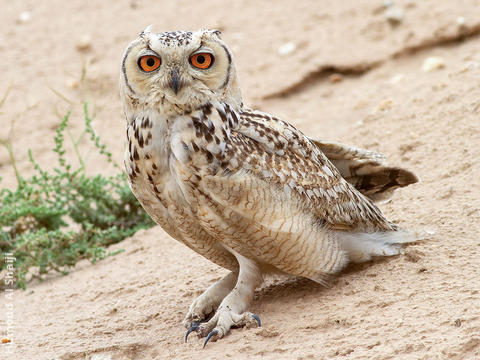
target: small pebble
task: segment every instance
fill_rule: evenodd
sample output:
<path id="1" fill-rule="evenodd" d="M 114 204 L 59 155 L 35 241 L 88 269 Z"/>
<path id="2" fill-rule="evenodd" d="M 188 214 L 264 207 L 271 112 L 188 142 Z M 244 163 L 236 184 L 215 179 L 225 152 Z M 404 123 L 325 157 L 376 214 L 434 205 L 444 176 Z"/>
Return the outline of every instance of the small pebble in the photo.
<path id="1" fill-rule="evenodd" d="M 394 85 L 400 82 L 404 77 L 404 75 L 402 74 L 398 74 L 394 76 L 390 79 L 390 84 Z"/>
<path id="2" fill-rule="evenodd" d="M 25 11 L 20 13 L 17 19 L 17 21 L 19 24 L 23 24 L 28 23 L 31 19 L 31 13 L 27 11 Z"/>
<path id="3" fill-rule="evenodd" d="M 78 51 L 86 51 L 90 49 L 92 44 L 92 39 L 90 35 L 83 35 L 78 39 L 76 43 L 76 47 Z"/>
<path id="4" fill-rule="evenodd" d="M 36 107 L 37 107 L 40 102 L 37 98 L 32 97 L 28 97 L 27 99 L 26 106 L 27 109 L 32 109 Z"/>
<path id="5" fill-rule="evenodd" d="M 66 82 L 66 86 L 72 89 L 77 89 L 79 86 L 79 81 L 75 79 L 67 79 Z"/>
<path id="6" fill-rule="evenodd" d="M 386 19 L 393 25 L 397 25 L 401 23 L 403 21 L 404 15 L 404 11 L 400 8 L 395 6 L 391 6 L 393 7 L 390 7 L 386 10 L 385 15 Z"/>
<path id="7" fill-rule="evenodd" d="M 132 0 L 131 0 L 129 4 L 131 9 L 135 9 L 138 8 L 138 5 L 136 1 Z"/>
<path id="8" fill-rule="evenodd" d="M 333 74 L 329 76 L 329 81 L 332 83 L 337 83 L 343 81 L 344 78 L 343 77 L 341 74 Z"/>
<path id="9" fill-rule="evenodd" d="M 288 55 L 292 53 L 296 50 L 296 46 L 295 43 L 291 42 L 288 42 L 279 47 L 278 52 L 281 55 Z"/>
<path id="10" fill-rule="evenodd" d="M 457 17 L 456 22 L 458 27 L 461 28 L 465 28 L 466 24 L 466 18 L 462 16 L 458 16 L 460 17 Z"/>
<path id="11" fill-rule="evenodd" d="M 469 61 L 465 63 L 464 71 L 467 71 L 476 70 L 480 68 L 480 62 L 470 61 Z"/>
<path id="12" fill-rule="evenodd" d="M 420 260 L 421 260 L 424 255 L 426 255 L 422 252 L 417 250 L 409 250 L 405 252 L 405 259 L 410 262 L 416 263 Z"/>
<path id="13" fill-rule="evenodd" d="M 268 327 L 266 327 L 260 328 L 256 330 L 256 335 L 266 338 L 271 338 L 279 336 L 281 334 L 272 326 Z"/>
<path id="14" fill-rule="evenodd" d="M 377 111 L 384 111 L 392 108 L 394 104 L 393 101 L 394 100 L 388 99 L 385 100 L 379 103 L 377 107 Z"/>
<path id="15" fill-rule="evenodd" d="M 107 354 L 93 354 L 90 359 L 93 360 L 112 360 L 112 359 L 111 355 Z"/>
<path id="16" fill-rule="evenodd" d="M 394 4 L 395 3 L 391 0 L 385 0 L 384 2 L 384 6 L 385 8 L 389 8 L 393 6 Z"/>
<path id="17" fill-rule="evenodd" d="M 445 67 L 445 62 L 443 58 L 434 56 L 435 57 L 429 57 L 425 59 L 422 66 L 422 70 L 425 72 L 432 72 L 437 70 L 442 69 Z"/>

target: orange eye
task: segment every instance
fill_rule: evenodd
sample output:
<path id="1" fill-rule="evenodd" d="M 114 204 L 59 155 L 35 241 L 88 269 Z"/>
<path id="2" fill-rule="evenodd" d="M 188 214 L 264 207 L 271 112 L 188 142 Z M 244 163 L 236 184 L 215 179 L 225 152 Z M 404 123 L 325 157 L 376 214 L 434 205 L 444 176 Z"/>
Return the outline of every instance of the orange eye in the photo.
<path id="1" fill-rule="evenodd" d="M 161 59 L 155 56 L 149 55 L 145 55 L 147 56 L 143 56 L 139 59 L 138 64 L 141 69 L 146 72 L 150 72 L 156 70 L 161 64 Z"/>
<path id="2" fill-rule="evenodd" d="M 199 53 L 191 56 L 190 61 L 193 66 L 200 69 L 208 69 L 213 64 L 214 60 L 214 56 L 208 53 Z"/>

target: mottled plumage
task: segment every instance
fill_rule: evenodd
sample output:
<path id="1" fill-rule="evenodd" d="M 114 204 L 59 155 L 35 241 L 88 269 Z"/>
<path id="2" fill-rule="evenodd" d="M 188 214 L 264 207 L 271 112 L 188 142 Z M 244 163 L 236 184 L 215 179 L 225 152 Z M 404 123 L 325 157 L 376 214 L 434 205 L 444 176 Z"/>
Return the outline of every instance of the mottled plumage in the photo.
<path id="1" fill-rule="evenodd" d="M 125 163 L 132 190 L 147 211 L 171 236 L 205 257 L 232 272 L 210 288 L 193 303 L 184 323 L 201 336 L 223 337 L 233 325 L 242 325 L 260 319 L 246 310 L 254 291 L 267 273 L 285 273 L 303 276 L 322 283 L 331 275 L 337 273 L 350 261 L 365 261 L 373 256 L 394 255 L 400 252 L 400 244 L 415 239 L 387 220 L 373 202 L 388 199 L 396 188 L 416 182 L 416 177 L 404 169 L 387 167 L 381 154 L 342 145 L 311 139 L 293 126 L 266 113 L 249 109 L 243 105 L 232 54 L 217 31 L 171 32 L 155 34 L 146 29 L 127 49 L 122 62 L 121 94 L 127 121 L 127 145 Z"/>

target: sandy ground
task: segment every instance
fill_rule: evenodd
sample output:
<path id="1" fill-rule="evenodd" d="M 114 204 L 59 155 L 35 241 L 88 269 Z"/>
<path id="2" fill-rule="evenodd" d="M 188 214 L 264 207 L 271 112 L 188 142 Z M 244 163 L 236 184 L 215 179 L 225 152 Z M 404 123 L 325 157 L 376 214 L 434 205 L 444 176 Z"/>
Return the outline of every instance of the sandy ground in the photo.
<path id="1" fill-rule="evenodd" d="M 16 118 L 14 147 L 20 170 L 25 174 L 33 173 L 25 152 L 31 148 L 39 162 L 48 168 L 52 161 L 53 134 L 60 115 L 73 108 L 73 132 L 82 129 L 80 100 L 85 96 L 78 85 L 82 68 L 85 64 L 90 87 L 89 97 L 96 112 L 95 128 L 120 162 L 123 156 L 124 123 L 117 88 L 119 64 L 124 47 L 148 24 L 154 24 L 156 30 L 219 28 L 235 52 L 246 103 L 286 119 L 311 136 L 353 144 L 386 153 L 390 162 L 414 170 L 423 181 L 397 192 L 393 202 L 381 206 L 385 214 L 404 228 L 429 230 L 430 239 L 407 248 L 406 255 L 348 268 L 329 289 L 303 279 L 270 279 L 257 293 L 250 309 L 262 318 L 263 328 L 233 330 L 227 337 L 202 349 L 201 341 L 192 337 L 188 344 L 183 343 L 184 329 L 180 323 L 192 299 L 226 272 L 171 239 L 159 227 L 143 231 L 115 246 L 126 251 L 95 265 L 80 263 L 68 277 L 55 276 L 42 283 L 32 283 L 27 291 L 15 291 L 15 353 L 1 359 L 225 359 L 480 359 L 480 5 L 480 1 L 394 1 L 404 16 L 396 26 L 387 20 L 383 1 L 293 1 L 259 2 L 247 0 L 227 1 L 112 1 L 93 2 L 52 0 L 43 2 L 22 0 L 3 4 L 0 16 L 0 95 L 12 84 L 12 91 L 0 115 L 0 136 L 5 137 L 12 118 Z M 14 187 L 15 181 L 6 150 L 0 149 L 0 172 L 3 186 Z M 445 67 L 426 72 L 421 68 L 426 58 L 434 56 L 441 58 Z M 91 173 L 112 171 L 105 163 L 92 157 L 87 167 Z M 1 296 L 0 307 L 3 313 L 6 300 Z M 78 49 L 87 38 L 88 49 Z M 0 329 L 5 327 L 5 318 L 0 317 Z M 71 102 L 54 95 L 53 89 Z"/>

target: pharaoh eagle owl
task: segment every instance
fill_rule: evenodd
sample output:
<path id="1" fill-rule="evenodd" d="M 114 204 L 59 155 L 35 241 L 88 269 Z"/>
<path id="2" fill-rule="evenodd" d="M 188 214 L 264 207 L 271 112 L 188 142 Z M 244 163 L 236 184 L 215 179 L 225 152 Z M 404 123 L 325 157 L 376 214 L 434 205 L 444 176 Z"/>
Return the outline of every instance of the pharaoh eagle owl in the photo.
<path id="1" fill-rule="evenodd" d="M 388 199 L 394 190 L 418 181 L 414 174 L 401 168 L 387 166 L 382 155 L 342 144 L 317 140 L 307 136 L 290 124 L 266 113 L 250 109 L 243 103 L 233 55 L 228 46 L 221 40 L 219 31 L 206 30 L 153 33 L 147 28 L 126 49 L 121 66 L 121 97 L 127 122 L 127 141 L 125 164 L 132 191 L 149 214 L 169 235 L 216 264 L 231 271 L 226 276 L 211 286 L 192 303 L 184 321 L 188 334 L 194 330 L 201 337 L 218 339 L 226 335 L 231 327 L 260 323 L 259 317 L 248 311 L 248 304 L 265 275 L 277 273 L 300 276 L 322 283 L 349 263 L 366 261 L 376 256 L 399 255 L 403 243 L 414 241 L 414 236 L 398 228 L 384 217 L 374 202 Z"/>

